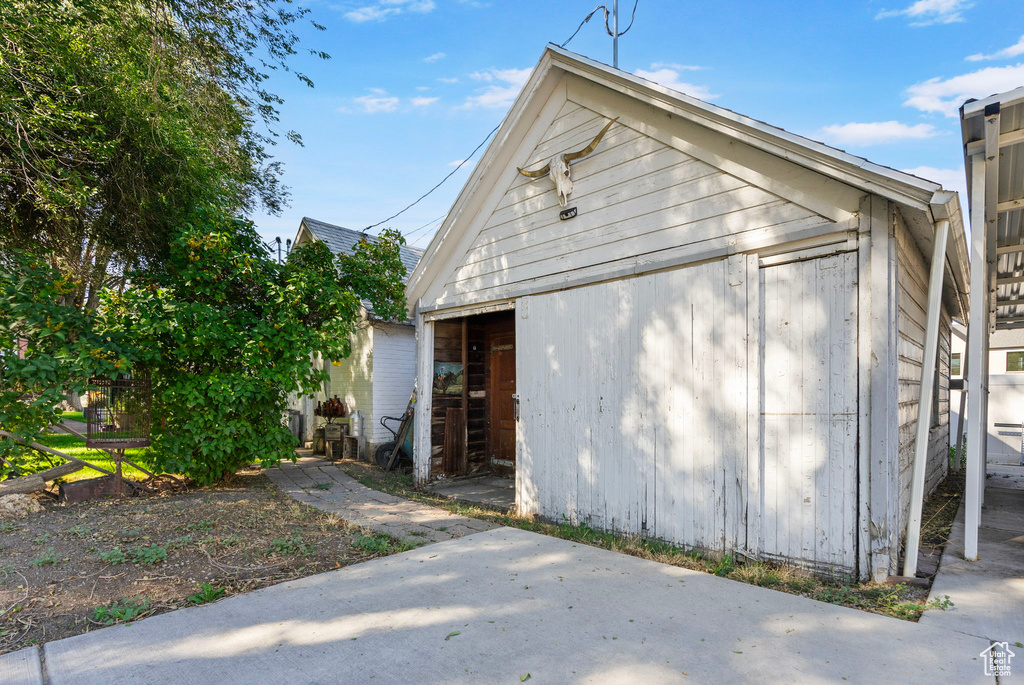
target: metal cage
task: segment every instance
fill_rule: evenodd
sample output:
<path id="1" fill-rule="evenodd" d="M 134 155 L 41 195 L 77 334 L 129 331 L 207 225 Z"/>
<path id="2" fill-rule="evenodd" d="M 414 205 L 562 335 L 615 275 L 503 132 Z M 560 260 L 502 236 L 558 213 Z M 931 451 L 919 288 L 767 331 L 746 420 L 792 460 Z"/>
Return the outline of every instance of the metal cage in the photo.
<path id="1" fill-rule="evenodd" d="M 87 396 L 86 421 L 87 425 L 86 446 L 108 450 L 119 450 L 150 446 L 150 408 L 151 390 L 149 374 L 144 368 L 136 368 L 129 374 L 123 374 L 116 379 L 104 378 L 90 378 Z"/>

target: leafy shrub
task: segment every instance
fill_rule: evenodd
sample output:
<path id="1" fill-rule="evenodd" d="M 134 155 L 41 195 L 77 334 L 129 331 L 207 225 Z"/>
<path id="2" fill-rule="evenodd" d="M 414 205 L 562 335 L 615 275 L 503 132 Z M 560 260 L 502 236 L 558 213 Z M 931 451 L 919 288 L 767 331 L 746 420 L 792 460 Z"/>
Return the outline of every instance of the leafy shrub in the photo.
<path id="1" fill-rule="evenodd" d="M 195 594 L 189 597 L 188 600 L 191 604 L 199 605 L 212 602 L 224 596 L 227 591 L 223 588 L 216 588 L 208 583 L 203 583 L 199 585 L 199 591 Z"/>
<path id="2" fill-rule="evenodd" d="M 315 393 L 328 374 L 308 363 L 312 352 L 336 361 L 350 354 L 349 338 L 361 314 L 361 299 L 370 300 L 378 317 L 405 318 L 404 269 L 399 257 L 400 234 L 385 229 L 374 241 L 361 242 L 350 255 L 335 257 L 320 241 L 295 248 L 284 265 L 275 264 L 252 225 L 214 209 L 202 209 L 172 243 L 169 257 L 161 270 L 132 274 L 132 286 L 122 294 L 109 293 L 104 304 L 116 331 L 131 335 L 140 357 L 152 373 L 154 426 L 153 444 L 159 469 L 189 475 L 202 485 L 214 482 L 255 461 L 269 467 L 293 456 L 295 441 L 282 419 L 290 392 Z"/>
<path id="3" fill-rule="evenodd" d="M 128 622 L 140 617 L 149 610 L 150 603 L 147 598 L 136 596 L 132 598 L 125 598 L 108 605 L 95 608 L 93 614 L 93 619 L 106 625 L 110 625 L 120 622 Z"/>
<path id="4" fill-rule="evenodd" d="M 127 556 L 118 548 L 113 549 L 99 554 L 98 558 L 103 562 L 110 565 L 118 565 L 124 563 L 128 560 Z"/>
<path id="5" fill-rule="evenodd" d="M 167 552 L 165 548 L 156 544 L 145 547 L 140 546 L 134 547 L 129 550 L 129 556 L 132 562 L 142 565 L 149 566 L 155 565 L 161 563 L 167 559 Z"/>
<path id="6" fill-rule="evenodd" d="M 29 563 L 33 566 L 39 566 L 54 565 L 60 562 L 61 558 L 55 554 L 54 549 L 51 547 L 39 557 Z"/>

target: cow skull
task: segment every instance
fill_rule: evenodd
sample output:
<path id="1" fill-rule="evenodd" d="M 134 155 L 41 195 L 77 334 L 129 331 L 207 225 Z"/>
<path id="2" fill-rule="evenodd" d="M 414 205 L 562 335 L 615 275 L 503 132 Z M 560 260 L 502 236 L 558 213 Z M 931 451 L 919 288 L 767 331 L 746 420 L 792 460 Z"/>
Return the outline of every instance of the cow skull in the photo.
<path id="1" fill-rule="evenodd" d="M 568 197 L 573 191 L 573 185 L 570 172 L 570 164 L 574 161 L 587 156 L 593 152 L 612 125 L 617 121 L 617 117 L 609 121 L 606 125 L 588 145 L 580 150 L 555 156 L 550 162 L 540 169 L 533 171 L 528 171 L 521 168 L 517 168 L 520 174 L 530 178 L 539 178 L 549 174 L 554 183 L 559 202 L 563 208 L 567 205 Z"/>

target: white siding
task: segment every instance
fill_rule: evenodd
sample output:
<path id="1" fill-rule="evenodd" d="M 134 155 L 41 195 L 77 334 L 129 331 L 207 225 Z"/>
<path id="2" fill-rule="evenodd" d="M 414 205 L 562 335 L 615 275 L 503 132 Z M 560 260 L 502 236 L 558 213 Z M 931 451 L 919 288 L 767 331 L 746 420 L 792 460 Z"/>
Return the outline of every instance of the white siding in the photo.
<path id="1" fill-rule="evenodd" d="M 901 218 L 897 214 L 895 229 L 898 260 L 898 292 L 899 418 L 900 488 L 899 511 L 899 531 L 902 539 L 909 509 L 911 480 L 920 390 L 920 383 L 925 333 L 929 268 Z M 948 453 L 950 422 L 949 400 L 950 318 L 947 309 L 943 304 L 939 338 L 939 384 L 937 390 L 939 408 L 937 425 L 933 425 L 930 431 L 925 493 L 929 494 L 937 487 L 948 471 Z"/>
<path id="2" fill-rule="evenodd" d="M 349 357 L 334 364 L 328 364 L 330 377 L 329 390 L 331 396 L 337 395 L 350 411 L 354 410 L 360 412 L 365 426 L 373 425 L 373 399 L 374 349 L 375 337 L 373 328 L 365 323 L 354 333 L 351 340 L 352 351 Z"/>
<path id="3" fill-rule="evenodd" d="M 619 123 L 614 124 L 594 154 L 573 164 L 574 190 L 568 205 L 580 208 L 577 218 L 560 222 L 554 186 L 549 178 L 530 179 L 517 175 L 450 277 L 437 299 L 445 303 L 481 301 L 525 294 L 549 284 L 553 289 L 570 278 L 583 275 L 599 280 L 602 274 L 649 256 L 726 246 L 747 235 L 770 235 L 782 243 L 786 234 L 828 224 L 827 219 Z M 585 146 L 605 124 L 607 119 L 576 103 L 567 102 L 538 145 L 524 161 L 530 169 L 547 162 L 552 156 Z"/>
<path id="4" fill-rule="evenodd" d="M 365 425 L 364 434 L 370 444 L 379 444 L 393 439 L 393 435 L 378 423 L 382 416 L 401 416 L 405 411 L 412 393 L 415 379 L 415 330 L 413 326 L 388 324 L 375 324 L 373 335 L 373 423 Z M 393 428 L 397 428 L 397 422 L 388 422 Z"/>
<path id="5" fill-rule="evenodd" d="M 522 406 L 518 440 L 517 503 L 522 511 L 560 520 L 564 517 L 614 531 L 647 535 L 709 550 L 746 549 L 748 462 L 752 447 L 756 475 L 756 430 L 750 445 L 747 368 L 757 369 L 756 360 L 748 360 L 747 332 L 751 329 L 747 272 L 756 278 L 756 261 L 741 256 L 682 269 L 524 299 L 517 303 L 517 384 Z"/>
<path id="6" fill-rule="evenodd" d="M 769 558 L 810 566 L 822 573 L 854 573 L 856 565 L 857 497 L 857 432 L 858 398 L 856 252 L 761 269 L 763 368 L 763 475 L 762 551 Z"/>

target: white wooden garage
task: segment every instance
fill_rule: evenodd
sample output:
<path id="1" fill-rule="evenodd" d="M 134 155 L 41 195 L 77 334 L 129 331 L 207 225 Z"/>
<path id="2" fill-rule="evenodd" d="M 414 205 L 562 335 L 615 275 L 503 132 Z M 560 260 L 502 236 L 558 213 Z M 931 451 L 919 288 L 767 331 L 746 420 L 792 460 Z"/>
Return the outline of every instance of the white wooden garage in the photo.
<path id="1" fill-rule="evenodd" d="M 950 317 L 965 314 L 966 248 L 957 196 L 934 183 L 877 165 L 549 46 L 407 285 L 417 324 L 416 481 L 481 472 L 514 473 L 518 511 L 661 539 L 692 547 L 802 565 L 824 575 L 882 578 L 896 572 L 910 505 L 910 486 L 922 377 L 939 384 L 926 410 L 927 490 L 937 486 L 947 469 Z M 936 317 L 940 342 L 935 372 L 922 373 L 932 251 L 937 244 L 946 276 Z M 562 153 L 569 154 L 571 185 L 553 183 Z M 461 372 L 459 386 L 434 381 L 441 368 Z M 542 170 L 550 162 L 549 175 L 528 177 L 516 170 Z"/>

